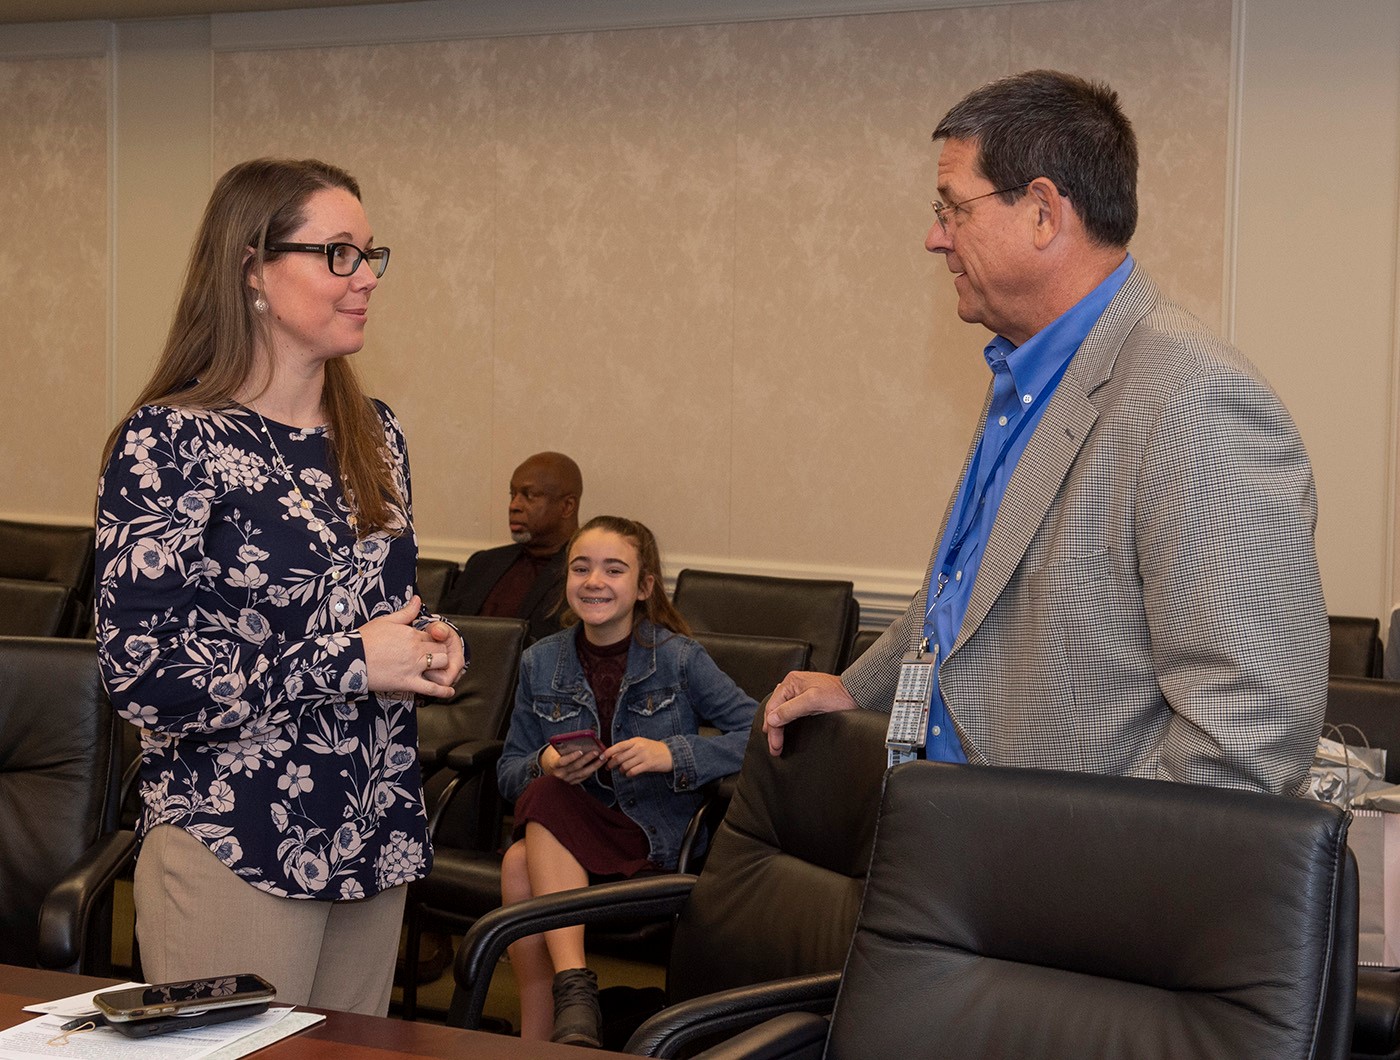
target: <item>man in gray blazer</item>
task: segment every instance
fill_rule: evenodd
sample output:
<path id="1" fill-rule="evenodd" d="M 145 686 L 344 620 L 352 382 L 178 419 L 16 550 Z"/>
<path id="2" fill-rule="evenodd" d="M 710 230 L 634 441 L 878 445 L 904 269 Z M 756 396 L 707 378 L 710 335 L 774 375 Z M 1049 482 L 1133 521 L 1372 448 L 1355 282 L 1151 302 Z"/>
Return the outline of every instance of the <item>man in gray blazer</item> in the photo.
<path id="1" fill-rule="evenodd" d="M 906 651 L 936 659 L 927 733 L 928 757 L 951 761 L 1101 772 L 1284 793 L 1301 789 L 1319 735 L 1326 699 L 1328 628 L 1314 546 L 1316 501 L 1310 463 L 1288 411 L 1251 363 L 1160 293 L 1126 250 L 1136 222 L 1136 140 L 1112 90 L 1065 74 L 1034 70 L 983 86 L 955 106 L 937 127 L 939 204 L 925 246 L 947 259 L 963 320 L 983 324 L 996 335 L 985 353 L 993 374 L 983 420 L 937 538 L 925 585 L 902 618 L 841 676 L 792 673 L 776 688 L 765 713 L 770 750 L 781 752 L 784 725 L 803 715 L 857 707 L 889 711 Z"/>

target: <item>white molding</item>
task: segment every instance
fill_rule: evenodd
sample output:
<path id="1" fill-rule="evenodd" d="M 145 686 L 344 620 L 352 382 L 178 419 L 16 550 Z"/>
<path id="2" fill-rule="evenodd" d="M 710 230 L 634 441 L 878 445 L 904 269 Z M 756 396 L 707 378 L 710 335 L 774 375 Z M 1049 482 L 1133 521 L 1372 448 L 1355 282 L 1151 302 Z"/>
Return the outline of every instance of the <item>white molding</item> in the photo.
<path id="1" fill-rule="evenodd" d="M 1062 2 L 1058 0 L 473 0 L 415 0 L 401 3 L 217 15 L 211 16 L 214 51 L 248 51 L 520 36 L 891 13 L 921 10 Z"/>
<path id="2" fill-rule="evenodd" d="M 0 32 L 0 61 L 11 60 L 100 57 L 108 54 L 111 40 L 110 21 L 80 21 L 77 22 L 7 24 Z"/>
<path id="3" fill-rule="evenodd" d="M 773 560 L 739 559 L 698 554 L 670 553 L 665 561 L 668 589 L 673 588 L 676 575 L 680 570 L 690 568 L 744 574 L 802 578 L 848 580 L 853 583 L 855 595 L 861 605 L 861 628 L 883 628 L 904 612 L 910 601 L 921 585 L 925 571 L 921 569 L 851 568 Z M 499 546 L 506 542 L 419 537 L 420 555 L 451 559 L 462 562 L 475 551 Z"/>

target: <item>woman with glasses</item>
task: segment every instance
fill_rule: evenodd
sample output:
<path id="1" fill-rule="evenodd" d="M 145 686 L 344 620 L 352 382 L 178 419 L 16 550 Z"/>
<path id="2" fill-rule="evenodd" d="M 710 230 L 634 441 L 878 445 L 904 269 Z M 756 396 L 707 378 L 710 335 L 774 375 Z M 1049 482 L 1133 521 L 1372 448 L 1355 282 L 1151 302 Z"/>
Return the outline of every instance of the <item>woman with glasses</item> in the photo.
<path id="1" fill-rule="evenodd" d="M 363 346 L 370 299 L 388 264 L 389 249 L 376 246 L 353 177 L 323 162 L 264 159 L 237 165 L 219 180 L 203 217 L 164 352 L 133 409 L 108 439 L 97 503 L 97 640 L 104 681 L 116 710 L 142 730 L 140 854 L 135 877 L 137 932 L 145 977 L 154 983 L 241 972 L 262 973 L 284 1001 L 380 1015 L 387 1011 L 406 883 L 427 873 L 430 857 L 417 756 L 415 696 L 446 697 L 465 664 L 463 644 L 451 626 L 420 613 L 405 443 L 391 410 L 363 394 L 348 358 Z"/>

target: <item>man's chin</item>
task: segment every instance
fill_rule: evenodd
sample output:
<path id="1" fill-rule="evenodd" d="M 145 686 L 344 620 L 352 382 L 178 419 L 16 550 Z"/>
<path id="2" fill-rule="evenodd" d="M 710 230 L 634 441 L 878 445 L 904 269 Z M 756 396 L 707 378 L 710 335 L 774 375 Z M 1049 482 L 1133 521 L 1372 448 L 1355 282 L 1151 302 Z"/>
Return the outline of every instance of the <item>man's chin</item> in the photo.
<path id="1" fill-rule="evenodd" d="M 533 536 L 530 531 L 526 530 L 514 531 L 510 533 L 511 539 L 518 544 L 527 544 L 531 542 Z"/>

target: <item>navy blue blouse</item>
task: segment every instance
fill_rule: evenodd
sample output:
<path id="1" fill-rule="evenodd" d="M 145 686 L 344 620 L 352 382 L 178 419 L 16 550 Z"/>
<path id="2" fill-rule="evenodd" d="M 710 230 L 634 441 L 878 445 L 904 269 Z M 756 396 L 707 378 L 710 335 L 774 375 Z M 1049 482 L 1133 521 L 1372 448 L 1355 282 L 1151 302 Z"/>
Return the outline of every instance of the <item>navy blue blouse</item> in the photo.
<path id="1" fill-rule="evenodd" d="M 415 589 L 416 545 L 409 512 L 400 512 L 401 534 L 378 532 L 357 541 L 349 508 L 332 468 L 326 430 L 285 427 L 242 407 L 218 411 L 146 406 L 125 423 L 99 488 L 97 518 L 97 642 L 103 678 L 115 709 L 142 730 L 142 834 L 158 824 L 175 824 L 202 842 L 247 882 L 269 893 L 298 898 L 355 899 L 425 875 L 431 863 L 417 754 L 417 727 L 413 696 L 369 693 L 359 625 L 405 605 Z M 400 428 L 390 409 L 376 402 L 399 496 L 410 498 L 407 452 Z"/>

